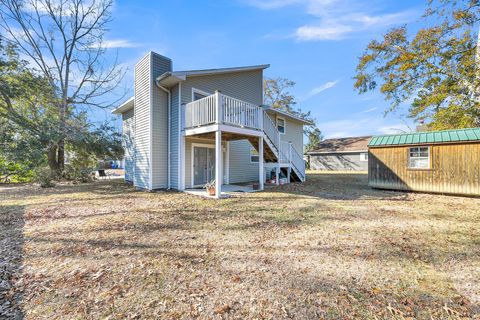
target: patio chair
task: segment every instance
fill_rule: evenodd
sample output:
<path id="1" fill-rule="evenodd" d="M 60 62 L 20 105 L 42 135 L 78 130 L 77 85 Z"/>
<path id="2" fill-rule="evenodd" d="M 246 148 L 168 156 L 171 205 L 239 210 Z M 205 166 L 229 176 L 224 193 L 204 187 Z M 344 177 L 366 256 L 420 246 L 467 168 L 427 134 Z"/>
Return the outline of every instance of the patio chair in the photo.
<path id="1" fill-rule="evenodd" d="M 96 170 L 98 171 L 99 178 L 101 178 L 106 179 L 107 177 L 110 178 L 110 175 L 106 173 L 107 172 L 103 169 Z"/>

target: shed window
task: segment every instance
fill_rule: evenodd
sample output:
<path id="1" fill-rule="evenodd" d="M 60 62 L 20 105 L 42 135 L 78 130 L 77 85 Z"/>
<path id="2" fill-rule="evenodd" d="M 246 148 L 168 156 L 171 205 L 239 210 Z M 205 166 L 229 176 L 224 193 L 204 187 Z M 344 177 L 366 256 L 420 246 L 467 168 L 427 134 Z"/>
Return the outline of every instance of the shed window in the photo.
<path id="1" fill-rule="evenodd" d="M 368 160 L 368 153 L 360 153 L 360 161 L 365 162 L 369 161 Z"/>
<path id="2" fill-rule="evenodd" d="M 250 162 L 253 163 L 258 163 L 259 161 L 259 155 L 258 151 L 254 148 L 252 147 L 250 150 Z"/>
<path id="3" fill-rule="evenodd" d="M 430 167 L 430 148 L 428 147 L 410 147 L 409 150 L 409 160 L 408 164 L 409 168 L 418 169 L 429 169 Z"/>
<path id="4" fill-rule="evenodd" d="M 285 120 L 281 118 L 277 118 L 277 129 L 281 134 L 285 134 Z"/>

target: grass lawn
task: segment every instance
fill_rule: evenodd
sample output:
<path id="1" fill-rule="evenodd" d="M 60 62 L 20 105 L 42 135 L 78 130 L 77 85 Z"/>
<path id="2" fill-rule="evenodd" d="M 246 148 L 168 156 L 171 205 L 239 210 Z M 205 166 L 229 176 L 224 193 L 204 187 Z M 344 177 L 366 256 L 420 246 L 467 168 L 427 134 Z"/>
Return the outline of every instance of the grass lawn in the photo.
<path id="1" fill-rule="evenodd" d="M 219 201 L 176 192 L 139 192 L 117 180 L 80 185 L 65 185 L 43 190 L 35 186 L 0 187 L 0 317 L 15 314 L 28 318 L 54 319 L 195 318 L 279 319 L 284 318 L 413 318 L 434 319 L 480 318 L 480 199 L 372 190 L 366 187 L 366 174 L 309 173 L 306 184 L 291 184 Z"/>

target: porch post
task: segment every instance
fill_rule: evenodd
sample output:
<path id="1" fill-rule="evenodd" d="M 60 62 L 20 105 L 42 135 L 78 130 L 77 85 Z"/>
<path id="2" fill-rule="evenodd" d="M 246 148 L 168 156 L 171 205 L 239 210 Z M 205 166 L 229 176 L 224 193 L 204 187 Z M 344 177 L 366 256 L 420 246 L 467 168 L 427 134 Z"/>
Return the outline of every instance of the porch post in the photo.
<path id="1" fill-rule="evenodd" d="M 215 192 L 216 192 L 215 196 L 218 200 L 221 196 L 221 194 L 223 175 L 223 163 L 222 154 L 223 152 L 222 147 L 222 143 L 221 130 L 217 130 L 215 134 L 215 160 L 216 158 L 215 167 Z"/>
<path id="2" fill-rule="evenodd" d="M 277 164 L 275 168 L 275 172 L 276 176 L 275 177 L 276 181 L 276 185 L 279 185 L 279 179 L 280 167 L 278 163 Z"/>
<path id="3" fill-rule="evenodd" d="M 215 93 L 215 99 L 216 103 L 215 104 L 216 120 L 216 124 L 221 124 L 223 119 L 223 110 L 221 92 L 218 90 L 216 90 Z"/>
<path id="4" fill-rule="evenodd" d="M 225 184 L 229 184 L 230 183 L 229 180 L 230 162 L 230 141 L 226 141 L 226 149 L 225 158 L 226 156 L 225 163 Z"/>
<path id="5" fill-rule="evenodd" d="M 264 160 L 263 141 L 263 136 L 260 136 L 259 139 L 259 151 L 258 149 L 259 155 L 259 184 L 260 190 L 264 190 L 264 177 L 265 179 L 264 170 Z"/>
<path id="6" fill-rule="evenodd" d="M 287 182 L 290 183 L 291 183 L 291 176 L 292 158 L 292 143 L 293 142 L 289 141 L 289 151 L 288 156 L 289 164 L 287 176 Z"/>

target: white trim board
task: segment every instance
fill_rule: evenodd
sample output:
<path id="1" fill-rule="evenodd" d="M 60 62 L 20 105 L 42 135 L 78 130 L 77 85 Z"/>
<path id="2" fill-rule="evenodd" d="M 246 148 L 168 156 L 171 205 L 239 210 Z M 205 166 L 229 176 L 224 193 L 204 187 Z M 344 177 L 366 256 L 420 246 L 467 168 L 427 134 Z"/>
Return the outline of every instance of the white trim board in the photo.
<path id="1" fill-rule="evenodd" d="M 212 94 L 207 92 L 200 89 L 198 89 L 194 87 L 192 87 L 191 92 L 192 90 L 191 95 L 191 100 L 192 102 L 195 101 L 194 98 L 194 93 L 197 93 L 205 96 L 206 97 L 212 95 Z"/>

